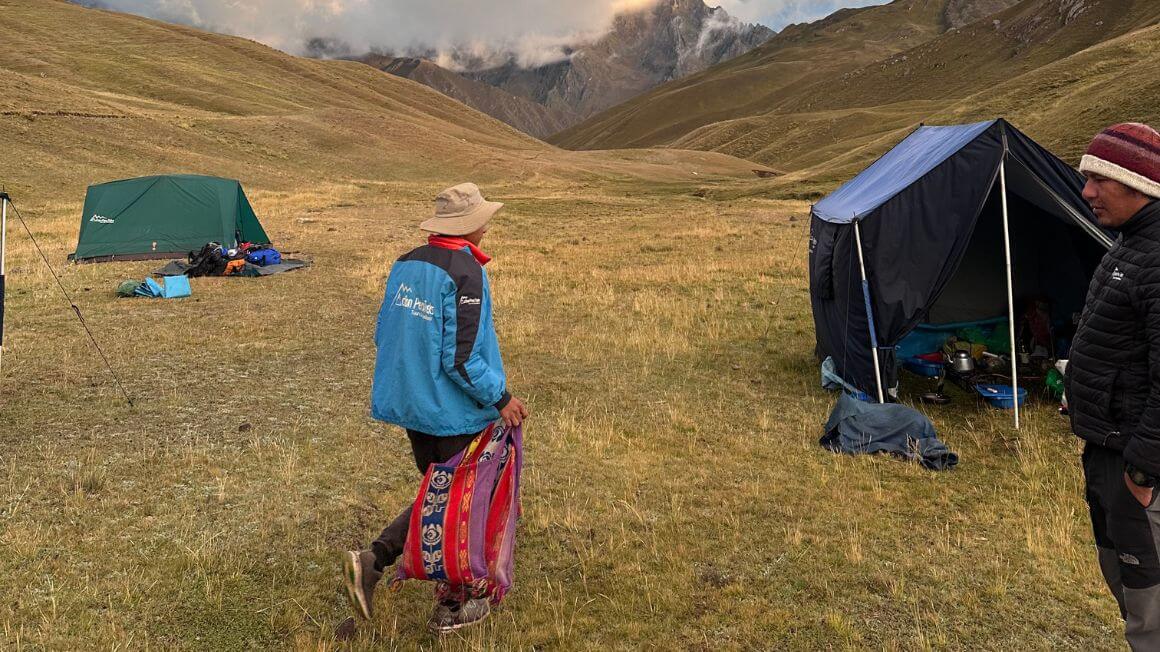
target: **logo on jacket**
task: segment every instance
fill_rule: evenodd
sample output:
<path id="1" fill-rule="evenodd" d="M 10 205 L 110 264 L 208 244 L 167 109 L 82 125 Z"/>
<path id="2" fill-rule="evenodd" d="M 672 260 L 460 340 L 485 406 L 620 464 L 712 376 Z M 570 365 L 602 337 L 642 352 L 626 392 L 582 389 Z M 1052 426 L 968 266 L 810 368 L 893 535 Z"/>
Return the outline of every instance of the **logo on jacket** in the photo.
<path id="1" fill-rule="evenodd" d="M 114 224 L 115 220 L 111 218 L 98 214 L 93 214 L 90 219 L 90 222 L 98 223 L 103 224 Z"/>
<path id="2" fill-rule="evenodd" d="M 462 296 L 460 300 L 460 305 L 474 305 L 476 306 L 481 305 L 481 298 L 474 298 L 466 296 Z"/>
<path id="3" fill-rule="evenodd" d="M 1111 275 L 1111 279 L 1114 281 L 1120 281 L 1124 279 L 1125 275 L 1117 265 Z"/>
<path id="4" fill-rule="evenodd" d="M 420 298 L 412 296 L 414 291 L 412 287 L 405 284 L 401 284 L 395 295 L 392 305 L 410 311 L 411 316 L 418 317 L 431 322 L 436 309 L 435 305 Z"/>

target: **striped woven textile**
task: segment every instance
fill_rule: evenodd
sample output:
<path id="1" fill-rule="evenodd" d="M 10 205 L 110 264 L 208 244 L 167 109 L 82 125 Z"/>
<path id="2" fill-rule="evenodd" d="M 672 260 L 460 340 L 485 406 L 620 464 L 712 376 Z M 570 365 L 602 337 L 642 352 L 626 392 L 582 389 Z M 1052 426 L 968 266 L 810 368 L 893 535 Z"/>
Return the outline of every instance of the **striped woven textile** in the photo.
<path id="1" fill-rule="evenodd" d="M 432 464 L 425 474 L 415 501 L 405 547 L 398 568 L 396 582 L 412 579 L 440 582 L 440 596 L 487 597 L 497 605 L 512 586 L 516 522 L 520 512 L 519 483 L 523 460 L 521 427 L 509 428 L 498 422 L 488 427 L 464 452 L 444 464 Z"/>

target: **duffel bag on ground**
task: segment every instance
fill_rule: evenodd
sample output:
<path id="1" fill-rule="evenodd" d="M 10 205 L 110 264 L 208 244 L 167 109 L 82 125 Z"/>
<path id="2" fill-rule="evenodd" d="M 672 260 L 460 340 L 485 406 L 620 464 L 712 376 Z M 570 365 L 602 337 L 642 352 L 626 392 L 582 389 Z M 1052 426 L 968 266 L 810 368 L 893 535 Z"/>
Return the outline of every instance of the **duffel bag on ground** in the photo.
<path id="1" fill-rule="evenodd" d="M 252 251 L 246 257 L 247 262 L 255 265 L 262 266 L 280 264 L 282 260 L 280 253 L 272 248 L 265 248 Z"/>

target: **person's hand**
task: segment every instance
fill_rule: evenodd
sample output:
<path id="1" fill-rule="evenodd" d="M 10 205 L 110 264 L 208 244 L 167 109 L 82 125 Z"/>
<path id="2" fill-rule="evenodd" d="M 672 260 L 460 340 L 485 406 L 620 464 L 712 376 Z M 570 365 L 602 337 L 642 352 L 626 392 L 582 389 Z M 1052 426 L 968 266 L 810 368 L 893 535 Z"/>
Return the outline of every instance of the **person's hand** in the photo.
<path id="1" fill-rule="evenodd" d="M 500 412 L 500 417 L 508 427 L 515 427 L 520 425 L 529 415 L 529 411 L 523 402 L 519 399 L 513 396 L 506 406 Z"/>
<path id="2" fill-rule="evenodd" d="M 1140 487 L 1133 482 L 1125 471 L 1124 478 L 1125 484 L 1133 496 L 1142 506 L 1146 507 L 1151 504 L 1154 488 L 1148 487 Z"/>

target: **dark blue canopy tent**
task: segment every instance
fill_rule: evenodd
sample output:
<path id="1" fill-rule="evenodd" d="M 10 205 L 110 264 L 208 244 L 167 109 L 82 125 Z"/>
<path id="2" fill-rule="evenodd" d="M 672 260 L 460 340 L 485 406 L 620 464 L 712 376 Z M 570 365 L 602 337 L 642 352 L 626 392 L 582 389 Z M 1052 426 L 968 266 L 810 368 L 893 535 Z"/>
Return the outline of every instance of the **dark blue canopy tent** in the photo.
<path id="1" fill-rule="evenodd" d="M 810 282 L 819 356 L 833 358 L 838 374 L 863 391 L 883 398 L 885 388 L 896 386 L 895 346 L 919 324 L 980 320 L 1007 315 L 1013 346 L 1016 297 L 1047 296 L 1058 313 L 1081 309 L 1089 278 L 1112 240 L 1098 226 L 1082 195 L 1083 176 L 1002 119 L 967 125 L 920 127 L 868 168 L 811 208 Z M 1012 385 L 1017 385 L 1016 371 L 1012 366 Z"/>

